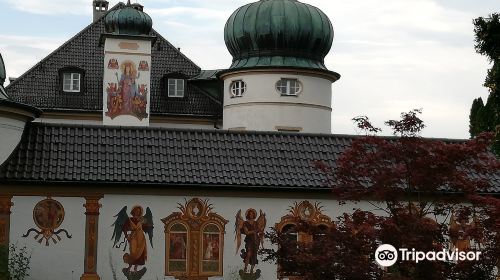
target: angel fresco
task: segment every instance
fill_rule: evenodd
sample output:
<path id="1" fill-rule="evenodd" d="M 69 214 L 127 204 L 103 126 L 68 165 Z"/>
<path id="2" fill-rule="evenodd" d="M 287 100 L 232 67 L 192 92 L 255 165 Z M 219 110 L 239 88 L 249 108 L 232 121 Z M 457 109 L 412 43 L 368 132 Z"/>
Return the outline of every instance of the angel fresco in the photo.
<path id="1" fill-rule="evenodd" d="M 263 245 L 264 235 L 264 231 L 267 223 L 266 216 L 261 209 L 257 220 L 257 211 L 251 208 L 246 211 L 245 216 L 246 220 L 244 220 L 241 214 L 241 210 L 239 210 L 236 216 L 236 220 L 235 227 L 237 248 L 236 249 L 236 253 L 238 253 L 241 243 L 241 235 L 244 234 L 245 249 L 241 249 L 240 255 L 242 258 L 245 265 L 243 273 L 246 274 L 248 270 L 248 265 L 250 265 L 250 274 L 254 274 L 254 267 L 258 262 L 257 257 L 257 253 L 259 246 Z"/>
<path id="2" fill-rule="evenodd" d="M 139 279 L 145 274 L 146 268 L 144 268 L 139 271 L 136 269 L 140 266 L 144 266 L 147 260 L 147 247 L 146 234 L 148 234 L 151 246 L 153 249 L 153 229 L 154 227 L 152 213 L 149 207 L 146 210 L 145 216 L 142 206 L 134 206 L 130 212 L 131 218 L 127 213 L 127 206 L 124 206 L 116 216 L 116 220 L 113 224 L 114 230 L 112 238 L 115 248 L 119 248 L 123 245 L 124 246 L 123 251 L 127 251 L 127 245 L 129 252 L 123 255 L 123 260 L 129 267 L 122 270 L 127 277 L 127 279 Z M 120 242 L 122 235 L 124 236 L 122 241 Z M 141 277 L 135 277 L 138 273 Z"/>

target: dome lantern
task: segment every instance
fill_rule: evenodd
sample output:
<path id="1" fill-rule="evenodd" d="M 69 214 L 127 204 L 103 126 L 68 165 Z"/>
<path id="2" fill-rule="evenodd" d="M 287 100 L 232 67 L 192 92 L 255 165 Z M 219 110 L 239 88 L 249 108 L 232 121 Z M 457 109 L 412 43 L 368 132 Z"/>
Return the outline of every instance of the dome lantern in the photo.
<path id="1" fill-rule="evenodd" d="M 132 5 L 129 0 L 126 6 L 122 8 L 112 11 L 108 13 L 105 19 L 105 24 L 106 32 L 111 33 L 117 35 L 149 35 L 152 29 L 152 20 L 150 16 L 137 7 L 141 5 Z"/>
<path id="2" fill-rule="evenodd" d="M 284 67 L 318 69 L 328 71 L 324 63 L 324 59 L 331 49 L 334 35 L 333 27 L 328 17 L 319 8 L 294 0 L 262 0 L 242 6 L 231 15 L 226 24 L 224 33 L 226 46 L 233 57 L 233 62 L 230 69 L 261 67 Z"/>

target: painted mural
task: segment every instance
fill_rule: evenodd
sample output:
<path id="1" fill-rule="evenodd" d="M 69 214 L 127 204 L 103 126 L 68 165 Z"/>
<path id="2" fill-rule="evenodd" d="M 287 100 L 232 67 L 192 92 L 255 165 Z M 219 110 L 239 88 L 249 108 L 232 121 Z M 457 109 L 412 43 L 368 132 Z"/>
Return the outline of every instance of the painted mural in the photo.
<path id="1" fill-rule="evenodd" d="M 165 259 L 165 276 L 184 277 L 187 279 L 195 279 L 199 280 L 206 279 L 211 276 L 223 276 L 223 259 L 225 227 L 228 221 L 213 211 L 213 205 L 207 200 L 203 200 L 194 198 L 182 204 L 178 204 L 179 212 L 175 212 L 162 220 L 165 226 L 165 242 L 166 246 Z"/>
<path id="2" fill-rule="evenodd" d="M 64 234 L 68 239 L 73 237 L 64 229 L 59 229 L 64 220 L 65 213 L 64 208 L 61 203 L 49 197 L 37 203 L 34 208 L 33 213 L 33 220 L 38 229 L 30 228 L 22 237 L 27 238 L 31 233 L 35 233 L 34 239 L 38 241 L 41 244 L 45 239 L 45 245 L 49 246 L 51 241 L 55 244 L 62 240 L 61 234 Z"/>
<path id="3" fill-rule="evenodd" d="M 245 248 L 241 250 L 240 255 L 243 260 L 244 265 L 244 269 L 239 272 L 241 279 L 259 279 L 262 270 L 258 269 L 254 272 L 254 268 L 258 264 L 257 253 L 260 246 L 263 247 L 264 237 L 264 233 L 267 223 L 266 216 L 261 209 L 260 214 L 257 219 L 257 211 L 252 208 L 245 211 L 245 219 L 243 219 L 241 209 L 237 212 L 236 217 L 235 229 L 236 249 L 237 255 L 241 245 L 241 236 L 244 235 Z M 250 271 L 248 271 L 248 267 L 250 264 Z"/>
<path id="4" fill-rule="evenodd" d="M 122 271 L 128 280 L 137 280 L 142 278 L 148 269 L 144 266 L 139 270 L 138 268 L 145 265 L 148 259 L 148 248 L 146 237 L 146 233 L 149 237 L 151 248 L 153 248 L 153 233 L 154 225 L 152 212 L 148 206 L 145 214 L 142 206 L 137 205 L 132 207 L 130 213 L 130 217 L 127 211 L 127 206 L 123 207 L 120 212 L 116 215 L 116 219 L 113 225 L 114 229 L 112 239 L 114 243 L 114 248 L 123 248 L 124 252 L 128 250 L 128 253 L 123 254 L 123 261 L 128 267 L 123 268 Z"/>
<path id="5" fill-rule="evenodd" d="M 321 229 L 327 229 L 335 226 L 330 217 L 324 214 L 324 208 L 319 201 L 313 204 L 307 200 L 299 202 L 294 202 L 294 204 L 289 207 L 287 215 L 281 217 L 280 222 L 276 223 L 275 226 L 276 230 L 286 234 L 290 241 L 306 242 L 305 243 L 313 241 L 315 237 L 312 234 L 298 231 L 296 227 L 299 222 L 307 222 Z M 290 264 L 286 264 L 278 263 L 278 278 L 280 279 L 284 278 L 293 279 L 300 279 L 300 276 L 294 275 L 284 275 L 280 269 Z M 293 271 L 293 267 L 286 267 L 285 271 Z"/>
<path id="6" fill-rule="evenodd" d="M 119 116 L 126 115 L 133 116 L 140 120 L 148 118 L 147 108 L 148 102 L 148 84 L 138 84 L 138 80 L 140 77 L 141 71 L 150 71 L 146 61 L 142 61 L 138 69 L 132 60 L 126 60 L 121 63 L 119 69 L 121 73 L 115 72 L 116 82 L 108 82 L 106 90 L 107 96 L 107 110 L 104 115 L 113 119 Z M 108 61 L 108 69 L 115 69 L 119 59 L 113 58 Z"/>

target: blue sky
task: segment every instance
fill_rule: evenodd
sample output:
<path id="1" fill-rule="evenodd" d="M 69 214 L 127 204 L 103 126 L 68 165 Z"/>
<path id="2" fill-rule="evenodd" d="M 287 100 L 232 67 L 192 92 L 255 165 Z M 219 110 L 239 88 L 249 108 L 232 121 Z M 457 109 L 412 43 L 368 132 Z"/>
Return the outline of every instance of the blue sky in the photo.
<path id="1" fill-rule="evenodd" d="M 471 101 L 478 96 L 487 97 L 487 91 L 482 85 L 488 66 L 487 60 L 474 52 L 472 19 L 500 11 L 500 2 L 496 0 L 360 0 L 353 1 L 337 0 L 303 0 L 320 8 L 330 17 L 335 29 L 335 38 L 332 50 L 326 59 L 326 66 L 342 75 L 341 79 L 333 85 L 333 107 L 332 124 L 334 133 L 356 134 L 351 118 L 360 115 L 368 115 L 376 125 L 382 126 L 385 120 L 398 118 L 400 112 L 423 107 L 423 118 L 428 126 L 422 135 L 430 137 L 468 138 L 468 118 Z M 8 76 L 17 77 L 78 32 L 91 22 L 92 0 L 0 0 L 0 51 L 5 59 Z M 202 68 L 207 69 L 227 68 L 230 64 L 231 58 L 225 47 L 223 39 L 223 29 L 226 20 L 234 10 L 251 1 L 237 0 L 142 0 L 145 10 L 153 19 L 154 28 Z M 111 0 L 110 5 L 115 5 L 119 1 Z M 384 134 L 389 134 L 388 129 L 384 129 Z"/>

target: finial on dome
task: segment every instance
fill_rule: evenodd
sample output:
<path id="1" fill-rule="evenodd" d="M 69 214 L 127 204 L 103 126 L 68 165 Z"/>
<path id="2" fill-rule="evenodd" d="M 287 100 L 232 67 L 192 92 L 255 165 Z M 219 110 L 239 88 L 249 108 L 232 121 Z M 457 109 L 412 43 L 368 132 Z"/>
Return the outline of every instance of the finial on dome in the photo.
<path id="1" fill-rule="evenodd" d="M 113 10 L 106 15 L 105 22 L 106 32 L 118 35 L 149 35 L 152 29 L 152 20 L 150 16 L 142 10 L 142 5 L 138 4 L 131 4 L 129 0 L 128 0 L 126 6 L 119 9 Z"/>

